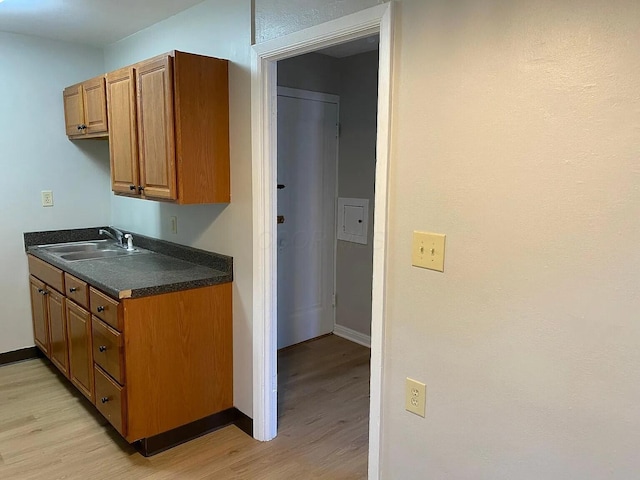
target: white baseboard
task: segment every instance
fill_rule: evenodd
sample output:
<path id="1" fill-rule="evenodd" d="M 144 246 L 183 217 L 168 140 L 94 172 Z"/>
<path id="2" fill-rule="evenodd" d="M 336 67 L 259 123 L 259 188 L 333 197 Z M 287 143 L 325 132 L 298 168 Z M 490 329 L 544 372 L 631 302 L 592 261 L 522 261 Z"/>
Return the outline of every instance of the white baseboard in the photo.
<path id="1" fill-rule="evenodd" d="M 371 348 L 371 337 L 346 327 L 335 324 L 333 333 L 338 336 L 359 344 L 369 348 Z"/>

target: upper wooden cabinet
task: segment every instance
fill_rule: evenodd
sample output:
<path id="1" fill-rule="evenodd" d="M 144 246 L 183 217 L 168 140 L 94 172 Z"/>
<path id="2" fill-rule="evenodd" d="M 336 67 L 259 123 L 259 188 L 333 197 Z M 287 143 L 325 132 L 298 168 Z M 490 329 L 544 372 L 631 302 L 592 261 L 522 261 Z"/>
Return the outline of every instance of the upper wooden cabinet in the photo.
<path id="1" fill-rule="evenodd" d="M 108 136 L 108 128 L 106 104 L 105 79 L 102 76 L 68 87 L 63 92 L 66 133 L 71 139 L 104 137 Z"/>
<path id="2" fill-rule="evenodd" d="M 112 188 L 115 193 L 143 198 L 172 201 L 180 204 L 225 203 L 230 201 L 229 160 L 228 61 L 176 51 L 106 74 Z"/>

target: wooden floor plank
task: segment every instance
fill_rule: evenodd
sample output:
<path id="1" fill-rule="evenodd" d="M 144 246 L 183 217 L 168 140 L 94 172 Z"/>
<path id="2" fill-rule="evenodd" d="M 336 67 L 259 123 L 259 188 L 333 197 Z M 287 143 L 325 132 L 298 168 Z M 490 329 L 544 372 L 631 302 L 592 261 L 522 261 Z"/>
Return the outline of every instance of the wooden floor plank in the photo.
<path id="1" fill-rule="evenodd" d="M 278 388 L 279 434 L 272 442 L 257 442 L 234 426 L 227 427 L 149 458 L 142 457 L 118 435 L 115 431 L 75 389 L 61 380 L 52 367 L 37 359 L 0 367 L 0 478 L 21 480 L 90 479 L 162 480 L 166 479 L 317 480 L 365 479 L 367 467 L 369 387 L 369 349 L 335 336 L 331 335 L 279 351 Z"/>

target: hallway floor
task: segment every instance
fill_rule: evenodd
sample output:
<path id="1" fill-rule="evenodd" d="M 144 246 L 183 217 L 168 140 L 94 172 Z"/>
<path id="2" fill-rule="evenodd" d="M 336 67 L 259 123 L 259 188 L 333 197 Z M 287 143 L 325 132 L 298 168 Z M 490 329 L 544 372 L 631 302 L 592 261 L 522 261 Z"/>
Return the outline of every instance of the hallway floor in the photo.
<path id="1" fill-rule="evenodd" d="M 54 373 L 54 369 L 40 359 L 0 367 L 0 478 L 9 480 L 100 479 L 251 479 L 277 480 L 316 479 L 365 479 L 367 467 L 369 388 L 369 349 L 335 336 L 330 335 L 282 350 L 279 354 L 279 436 L 271 442 L 257 442 L 234 426 L 227 427 L 149 458 L 142 457 L 120 437 L 78 392 Z"/>

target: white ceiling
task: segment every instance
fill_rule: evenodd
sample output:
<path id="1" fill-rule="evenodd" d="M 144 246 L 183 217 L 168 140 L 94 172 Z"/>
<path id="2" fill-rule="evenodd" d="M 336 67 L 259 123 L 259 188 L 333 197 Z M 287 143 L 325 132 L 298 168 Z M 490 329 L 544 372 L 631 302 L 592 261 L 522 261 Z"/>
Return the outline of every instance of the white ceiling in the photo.
<path id="1" fill-rule="evenodd" d="M 200 3 L 203 0 L 0 0 L 0 31 L 32 35 L 59 40 L 99 46 L 109 45 L 138 31 Z"/>

